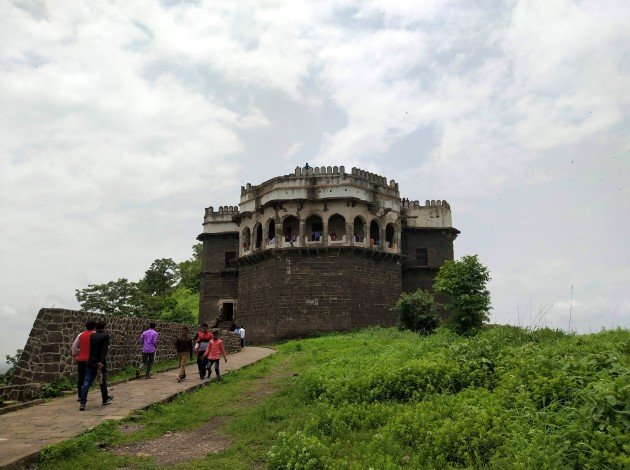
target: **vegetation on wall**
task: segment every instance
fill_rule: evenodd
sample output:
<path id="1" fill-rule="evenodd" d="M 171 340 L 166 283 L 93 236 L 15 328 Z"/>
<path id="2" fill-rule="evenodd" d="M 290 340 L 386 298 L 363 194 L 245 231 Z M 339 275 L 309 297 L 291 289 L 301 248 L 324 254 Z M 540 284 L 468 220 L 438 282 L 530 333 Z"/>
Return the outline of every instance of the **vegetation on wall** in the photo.
<path id="1" fill-rule="evenodd" d="M 198 297 L 201 268 L 201 244 L 195 244 L 193 248 L 193 256 L 188 260 L 178 263 L 169 258 L 156 259 L 147 270 L 144 277 L 136 283 L 123 278 L 101 284 L 90 284 L 87 288 L 77 289 L 75 295 L 83 310 L 98 312 L 119 316 L 133 316 L 183 322 L 197 322 L 199 301 Z"/>

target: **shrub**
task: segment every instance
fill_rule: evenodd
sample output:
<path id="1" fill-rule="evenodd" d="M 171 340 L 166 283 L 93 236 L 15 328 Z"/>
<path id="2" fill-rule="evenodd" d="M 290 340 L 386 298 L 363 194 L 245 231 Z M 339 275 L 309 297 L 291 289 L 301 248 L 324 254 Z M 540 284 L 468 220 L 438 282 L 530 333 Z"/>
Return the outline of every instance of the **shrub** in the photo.
<path id="1" fill-rule="evenodd" d="M 290 434 L 282 431 L 279 435 L 280 442 L 272 447 L 267 454 L 268 458 L 267 466 L 271 470 L 283 470 L 287 469 L 296 470 L 322 470 L 330 468 L 330 457 L 328 449 L 315 437 L 309 436 L 300 431 Z"/>
<path id="2" fill-rule="evenodd" d="M 20 357 L 23 350 L 19 348 L 14 355 L 5 355 L 6 363 L 10 366 L 4 374 L 0 374 L 0 385 L 6 384 L 10 384 L 13 375 L 17 367 L 18 362 Z"/>
<path id="3" fill-rule="evenodd" d="M 60 396 L 62 392 L 67 390 L 71 390 L 76 387 L 76 383 L 71 382 L 68 378 L 64 378 L 48 384 L 44 384 L 41 389 L 41 398 L 51 398 L 55 397 Z"/>
<path id="4" fill-rule="evenodd" d="M 431 333 L 439 326 L 440 320 L 438 309 L 438 305 L 435 301 L 431 293 L 418 288 L 415 292 L 401 295 L 394 308 L 399 314 L 399 321 L 398 326 L 400 330 L 407 329 L 425 334 Z"/>
<path id="5" fill-rule="evenodd" d="M 480 263 L 476 255 L 472 256 L 464 256 L 460 261 L 446 261 L 440 269 L 436 277 L 434 285 L 435 291 L 446 295 L 451 299 L 447 307 L 452 313 L 451 322 L 459 333 L 466 333 L 481 327 L 484 321 L 488 321 L 488 313 L 490 309 L 490 295 L 485 286 L 490 279 L 489 270 Z"/>

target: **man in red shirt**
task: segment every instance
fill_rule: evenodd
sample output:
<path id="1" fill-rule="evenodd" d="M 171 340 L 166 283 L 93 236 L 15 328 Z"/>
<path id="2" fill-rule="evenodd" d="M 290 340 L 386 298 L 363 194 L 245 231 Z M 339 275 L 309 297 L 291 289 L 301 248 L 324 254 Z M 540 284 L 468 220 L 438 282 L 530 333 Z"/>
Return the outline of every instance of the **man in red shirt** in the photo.
<path id="1" fill-rule="evenodd" d="M 206 374 L 206 368 L 208 360 L 206 354 L 208 346 L 210 341 L 213 337 L 212 333 L 208 331 L 208 325 L 205 323 L 201 325 L 200 329 L 195 336 L 193 340 L 195 343 L 195 350 L 197 353 L 197 364 L 200 377 L 201 381 L 205 378 Z"/>
<path id="2" fill-rule="evenodd" d="M 85 380 L 86 370 L 86 365 L 89 357 L 90 349 L 90 336 L 94 333 L 95 325 L 94 321 L 91 320 L 86 322 L 84 331 L 79 334 L 72 345 L 71 352 L 72 356 L 77 362 L 77 368 L 78 378 L 77 382 L 78 392 L 78 401 L 80 401 L 81 395 L 81 389 Z"/>
<path id="3" fill-rule="evenodd" d="M 223 341 L 218 338 L 219 333 L 218 330 L 213 330 L 213 338 L 210 342 L 204 356 L 208 358 L 208 363 L 207 367 L 208 375 L 208 379 L 210 379 L 212 365 L 214 364 L 217 378 L 220 382 L 221 378 L 219 369 L 220 359 L 221 354 L 226 362 L 227 362 L 226 352 L 224 346 Z"/>

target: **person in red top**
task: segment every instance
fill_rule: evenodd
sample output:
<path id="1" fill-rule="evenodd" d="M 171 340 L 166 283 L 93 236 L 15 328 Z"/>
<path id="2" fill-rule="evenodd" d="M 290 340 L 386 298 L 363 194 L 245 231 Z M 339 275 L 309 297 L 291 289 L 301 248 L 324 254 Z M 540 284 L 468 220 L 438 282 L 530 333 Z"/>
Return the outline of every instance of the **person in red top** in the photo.
<path id="1" fill-rule="evenodd" d="M 221 381 L 219 366 L 220 362 L 220 356 L 222 355 L 226 363 L 227 361 L 226 353 L 223 342 L 218 336 L 219 335 L 218 330 L 213 330 L 213 338 L 210 342 L 204 356 L 208 358 L 207 371 L 208 369 L 208 379 L 210 379 L 212 365 L 214 364 L 217 377 L 218 380 Z"/>
<path id="2" fill-rule="evenodd" d="M 201 381 L 205 378 L 206 374 L 206 369 L 208 361 L 206 353 L 208 346 L 210 341 L 213 337 L 212 333 L 208 331 L 208 325 L 204 323 L 201 325 L 200 329 L 196 334 L 193 340 L 195 343 L 195 350 L 197 353 L 197 364 L 200 377 Z"/>
<path id="3" fill-rule="evenodd" d="M 90 349 L 90 336 L 94 333 L 95 327 L 95 322 L 91 320 L 86 322 L 84 331 L 78 335 L 72 345 L 71 352 L 72 356 L 77 362 L 77 370 L 78 378 L 77 382 L 78 392 L 78 401 L 80 401 L 81 393 L 81 389 L 85 380 L 87 362 L 89 357 Z"/>

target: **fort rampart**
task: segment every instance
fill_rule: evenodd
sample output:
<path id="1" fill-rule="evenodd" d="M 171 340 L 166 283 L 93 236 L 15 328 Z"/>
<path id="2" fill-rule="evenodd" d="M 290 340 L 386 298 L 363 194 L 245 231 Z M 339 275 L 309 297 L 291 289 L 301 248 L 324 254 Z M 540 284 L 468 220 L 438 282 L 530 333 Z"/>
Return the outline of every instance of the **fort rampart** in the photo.
<path id="1" fill-rule="evenodd" d="M 136 366 L 141 359 L 141 346 L 138 338 L 152 320 L 157 324 L 156 330 L 160 333 L 156 361 L 163 361 L 176 358 L 174 343 L 176 337 L 181 331 L 182 324 L 142 318 L 122 317 L 62 309 L 44 309 L 39 311 L 9 386 L 0 388 L 0 398 L 7 400 L 26 400 L 36 397 L 42 384 L 51 383 L 64 378 L 74 379 L 76 372 L 76 365 L 71 356 L 71 345 L 78 334 L 83 331 L 85 322 L 90 319 L 104 319 L 107 323 L 107 329 L 111 337 L 108 358 L 108 369 L 110 374 L 119 371 L 129 365 Z M 238 335 L 224 331 L 222 337 L 228 354 L 241 350 Z M 193 337 L 198 325 L 187 325 Z"/>

